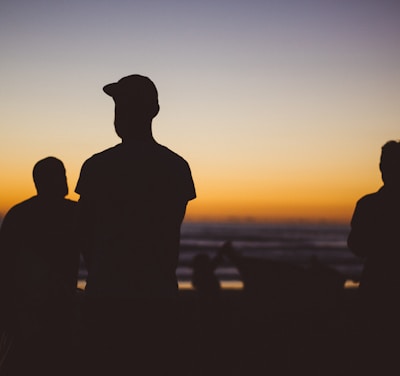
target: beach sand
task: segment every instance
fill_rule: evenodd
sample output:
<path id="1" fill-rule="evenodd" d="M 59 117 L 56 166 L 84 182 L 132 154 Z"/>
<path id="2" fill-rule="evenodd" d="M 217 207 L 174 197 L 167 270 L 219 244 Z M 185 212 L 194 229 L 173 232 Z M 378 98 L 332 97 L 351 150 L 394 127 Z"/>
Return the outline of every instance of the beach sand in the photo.
<path id="1" fill-rule="evenodd" d="M 184 335 L 184 349 L 191 349 L 189 353 L 184 351 L 186 370 L 193 375 L 345 375 L 354 375 L 357 357 L 352 348 L 356 336 L 352 318 L 356 296 L 356 289 L 346 289 L 341 302 L 329 307 L 300 305 L 294 306 L 289 302 L 273 305 L 246 296 L 243 290 L 228 290 L 221 290 L 220 299 L 216 302 L 208 302 L 200 301 L 193 290 L 181 290 L 181 299 L 186 317 L 183 321 L 183 334 L 189 328 L 190 335 Z"/>
<path id="2" fill-rule="evenodd" d="M 194 375 L 280 375 L 285 376 L 300 375 L 317 376 L 392 375 L 399 374 L 398 349 L 398 325 L 388 319 L 386 313 L 382 312 L 375 321 L 368 318 L 368 312 L 361 311 L 356 288 L 343 289 L 343 296 L 331 304 L 315 305 L 287 302 L 275 305 L 247 297 L 242 290 L 223 290 L 218 304 L 203 304 L 199 302 L 194 291 L 182 291 L 182 300 L 187 305 L 185 310 L 189 317 L 189 322 L 184 326 L 194 328 L 193 335 L 185 339 L 192 350 L 187 356 L 186 361 L 192 362 L 188 369 L 195 370 Z"/>
<path id="3" fill-rule="evenodd" d="M 82 318 L 78 323 L 80 332 L 77 337 L 73 376 L 92 376 L 128 374 L 178 376 L 255 376 L 262 375 L 285 376 L 299 375 L 316 376 L 343 376 L 400 374 L 388 372 L 390 363 L 397 359 L 396 348 L 390 346 L 386 336 L 374 336 L 360 317 L 357 289 L 348 287 L 336 300 L 295 299 L 282 293 L 281 297 L 273 300 L 249 294 L 243 289 L 221 289 L 219 296 L 209 297 L 201 296 L 194 289 L 180 289 L 178 299 L 173 306 L 161 304 L 140 306 L 140 301 L 127 305 L 118 301 L 113 304 L 95 306 L 95 312 L 101 312 L 106 320 L 99 325 L 91 321 L 96 315 L 89 316 L 89 323 Z M 83 314 L 85 304 L 84 293 L 80 290 L 78 302 Z"/>
<path id="4" fill-rule="evenodd" d="M 179 282 L 179 296 L 176 317 L 176 335 L 170 344 L 174 349 L 175 363 L 172 367 L 174 376 L 194 376 L 225 375 L 230 376 L 247 375 L 305 375 L 312 376 L 347 375 L 351 376 L 364 374 L 365 343 L 368 343 L 368 331 L 363 332 L 365 324 L 360 318 L 357 299 L 357 283 L 348 280 L 338 296 L 326 290 L 316 290 L 310 295 L 303 293 L 301 286 L 285 285 L 280 288 L 276 285 L 271 291 L 259 290 L 253 295 L 246 293 L 240 280 L 222 281 L 219 298 L 201 298 L 188 279 Z"/>
<path id="5" fill-rule="evenodd" d="M 200 297 L 196 290 L 190 288 L 190 283 L 181 283 L 176 316 L 176 336 L 171 343 L 178 357 L 174 371 L 175 375 L 195 376 L 210 375 L 303 375 L 354 375 L 354 368 L 358 367 L 358 355 L 354 344 L 358 341 L 359 328 L 356 322 L 357 289 L 353 287 L 343 289 L 341 296 L 315 297 L 298 294 L 290 296 L 277 289 L 277 295 L 267 297 L 247 294 L 242 285 L 228 284 L 221 289 L 218 297 L 210 298 Z"/>

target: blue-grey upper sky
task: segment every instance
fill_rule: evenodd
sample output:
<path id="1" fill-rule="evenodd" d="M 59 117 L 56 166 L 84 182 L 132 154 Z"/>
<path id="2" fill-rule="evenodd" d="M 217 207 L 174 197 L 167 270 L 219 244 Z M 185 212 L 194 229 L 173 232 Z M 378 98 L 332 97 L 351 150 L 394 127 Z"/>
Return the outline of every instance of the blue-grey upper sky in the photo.
<path id="1" fill-rule="evenodd" d="M 379 187 L 377 160 L 382 144 L 388 139 L 399 138 L 400 92 L 400 3 L 396 1 L 327 0 L 235 1 L 95 1 L 3 0 L 0 5 L 1 86 L 0 143 L 1 192 L 0 212 L 32 192 L 31 170 L 35 161 L 48 155 L 56 155 L 66 163 L 72 193 L 83 161 L 93 153 L 119 142 L 113 131 L 113 103 L 102 91 L 103 86 L 133 72 L 148 75 L 159 89 L 161 110 L 154 122 L 155 138 L 184 156 L 191 164 L 199 196 L 188 213 L 193 216 L 259 217 L 308 216 L 336 218 L 348 215 L 353 201 L 363 192 Z"/>

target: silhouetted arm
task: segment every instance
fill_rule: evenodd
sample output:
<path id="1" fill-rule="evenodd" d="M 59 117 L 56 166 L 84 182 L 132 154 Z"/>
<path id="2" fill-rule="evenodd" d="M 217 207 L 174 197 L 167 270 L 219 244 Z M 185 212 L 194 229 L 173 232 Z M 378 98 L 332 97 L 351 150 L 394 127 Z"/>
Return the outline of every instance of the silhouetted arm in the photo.
<path id="1" fill-rule="evenodd" d="M 15 238 L 15 227 L 13 223 L 13 216 L 10 211 L 3 220 L 0 230 L 0 303 L 1 307 L 0 312 L 1 319 L 0 326 L 7 320 L 7 315 L 11 314 L 12 310 L 11 304 L 13 300 L 13 296 L 14 292 L 12 288 L 13 287 L 13 283 L 15 267 L 15 241 L 19 237 Z"/>
<path id="2" fill-rule="evenodd" d="M 98 185 L 96 178 L 96 173 L 93 173 L 93 169 L 91 166 L 91 159 L 85 161 L 82 167 L 75 191 L 80 197 L 77 206 L 77 211 L 76 232 L 78 240 L 80 254 L 82 255 L 86 268 L 89 272 L 91 265 L 94 243 L 94 228 L 96 221 L 96 206 L 93 197 L 94 194 Z"/>
<path id="3" fill-rule="evenodd" d="M 379 248 L 382 239 L 380 239 L 377 228 L 376 217 L 374 206 L 368 197 L 365 197 L 358 201 L 351 221 L 351 229 L 347 241 L 349 249 L 357 256 L 362 257 L 366 257 Z"/>
<path id="4" fill-rule="evenodd" d="M 78 203 L 77 212 L 77 224 L 76 231 L 79 247 L 80 254 L 82 255 L 86 268 L 89 271 L 91 264 L 93 249 L 93 223 L 94 225 L 93 214 L 94 210 L 90 201 L 81 196 Z"/>
<path id="5" fill-rule="evenodd" d="M 185 216 L 187 204 L 187 201 L 183 200 L 175 205 L 171 205 L 171 208 L 167 211 L 169 211 L 168 219 L 164 223 L 162 227 L 162 234 L 159 235 L 164 239 L 162 243 L 172 245 L 168 249 L 163 255 L 160 261 L 163 266 L 163 269 L 168 273 L 171 271 L 175 271 L 178 265 L 179 252 L 180 234 L 180 228 Z"/>

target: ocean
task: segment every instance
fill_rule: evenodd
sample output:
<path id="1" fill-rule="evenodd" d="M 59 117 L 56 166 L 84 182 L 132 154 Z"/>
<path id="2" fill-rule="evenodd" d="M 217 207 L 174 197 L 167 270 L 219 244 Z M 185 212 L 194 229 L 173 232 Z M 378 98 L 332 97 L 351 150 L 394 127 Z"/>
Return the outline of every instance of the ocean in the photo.
<path id="1" fill-rule="evenodd" d="M 313 259 L 343 274 L 347 281 L 346 286 L 350 287 L 357 284 L 363 267 L 360 259 L 353 255 L 347 246 L 346 241 L 350 228 L 347 224 L 317 223 L 222 223 L 200 222 L 184 222 L 181 231 L 181 247 L 177 272 L 181 288 L 191 288 L 192 264 L 193 258 L 200 253 L 204 253 L 212 258 L 217 254 L 218 250 L 225 241 L 231 241 L 233 248 L 243 256 L 260 258 L 291 263 L 304 267 L 308 267 Z M 226 260 L 214 271 L 223 287 L 241 287 L 240 274 L 235 266 Z"/>
<path id="2" fill-rule="evenodd" d="M 180 289 L 191 289 L 192 265 L 194 257 L 199 254 L 207 254 L 211 259 L 215 256 L 222 245 L 227 241 L 231 242 L 235 250 L 243 256 L 267 259 L 295 264 L 307 268 L 310 264 L 312 259 L 316 259 L 322 264 L 343 274 L 347 280 L 346 287 L 356 287 L 363 267 L 360 259 L 354 256 L 347 247 L 346 240 L 350 229 L 349 225 L 333 223 L 266 223 L 240 222 L 184 222 L 181 229 L 181 242 L 177 275 Z M 239 289 L 243 287 L 238 269 L 228 260 L 224 259 L 222 263 L 216 268 L 215 273 L 220 282 L 221 288 L 232 289 Z M 85 270 L 81 269 L 79 287 L 84 287 Z"/>

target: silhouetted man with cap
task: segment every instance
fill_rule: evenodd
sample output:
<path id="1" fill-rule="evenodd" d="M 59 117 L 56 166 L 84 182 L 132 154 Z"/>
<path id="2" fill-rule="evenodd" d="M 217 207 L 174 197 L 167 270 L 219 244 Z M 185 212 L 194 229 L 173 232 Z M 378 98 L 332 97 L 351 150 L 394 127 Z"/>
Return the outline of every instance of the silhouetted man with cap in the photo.
<path id="1" fill-rule="evenodd" d="M 83 251 L 88 270 L 86 293 L 88 304 L 88 321 L 96 332 L 96 318 L 100 327 L 106 328 L 114 314 L 118 316 L 109 332 L 120 334 L 116 341 L 127 343 L 121 337 L 121 333 L 130 333 L 129 322 L 144 320 L 154 326 L 165 312 L 156 312 L 148 307 L 161 307 L 177 296 L 178 288 L 176 274 L 180 237 L 180 229 L 188 201 L 194 199 L 196 195 L 188 163 L 178 155 L 155 141 L 152 134 L 152 120 L 159 113 L 158 94 L 155 85 L 149 78 L 139 75 L 130 75 L 104 87 L 104 92 L 113 98 L 115 105 L 115 131 L 121 139 L 122 143 L 94 155 L 83 163 L 76 191 L 79 195 L 80 229 L 85 247 Z M 131 331 L 136 340 L 138 336 L 138 324 Z M 130 311 L 134 317 L 123 316 Z M 145 317 L 138 319 L 141 311 Z M 123 351 L 119 347 L 118 356 Z"/>

